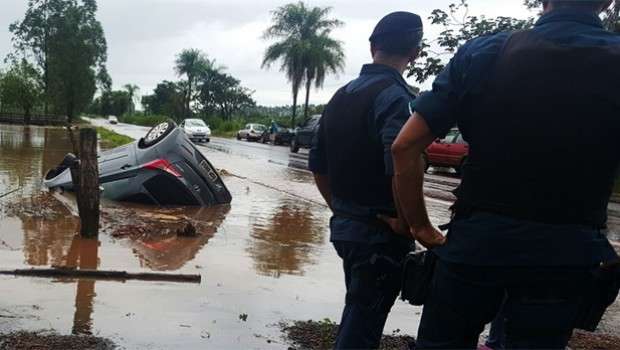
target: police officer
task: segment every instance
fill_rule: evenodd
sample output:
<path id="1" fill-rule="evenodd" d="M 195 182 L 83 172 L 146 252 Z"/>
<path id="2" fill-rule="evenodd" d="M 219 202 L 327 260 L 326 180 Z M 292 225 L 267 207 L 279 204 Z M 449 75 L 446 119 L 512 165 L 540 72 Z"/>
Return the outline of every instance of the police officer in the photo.
<path id="1" fill-rule="evenodd" d="M 421 95 L 413 104 L 415 112 L 395 142 L 393 148 L 398 199 L 412 233 L 423 244 L 433 249 L 439 258 L 429 296 L 421 320 L 417 347 L 421 349 L 475 348 L 483 327 L 495 317 L 505 298 L 506 348 L 565 348 L 584 308 L 597 302 L 586 297 L 593 287 L 591 270 L 618 258 L 603 232 L 607 218 L 607 208 L 620 158 L 620 37 L 604 30 L 599 16 L 612 2 L 605 0 L 543 0 L 544 13 L 532 29 L 477 38 L 465 44 L 435 81 L 432 91 Z M 422 187 L 423 176 L 420 155 L 435 138 L 444 135 L 457 124 L 471 148 L 455 206 L 455 214 L 446 241 L 431 224 L 425 208 Z"/>
<path id="2" fill-rule="evenodd" d="M 364 66 L 359 77 L 339 90 L 325 108 L 309 159 L 309 168 L 315 175 L 317 186 L 334 213 L 330 224 L 332 241 L 343 262 L 347 292 L 346 303 L 335 345 L 336 349 L 369 349 L 378 347 L 388 314 L 400 291 L 401 275 L 400 263 L 411 247 L 412 239 L 409 235 L 399 236 L 395 231 L 406 231 L 396 225 L 397 220 L 392 218 L 394 229 L 378 219 L 378 215 L 397 219 L 397 210 L 393 199 L 392 182 L 393 170 L 391 148 L 393 141 L 411 114 L 410 104 L 415 95 L 402 76 L 407 66 L 417 58 L 423 34 L 421 17 L 411 13 L 397 12 L 388 15 L 379 22 L 370 38 L 373 63 Z"/>

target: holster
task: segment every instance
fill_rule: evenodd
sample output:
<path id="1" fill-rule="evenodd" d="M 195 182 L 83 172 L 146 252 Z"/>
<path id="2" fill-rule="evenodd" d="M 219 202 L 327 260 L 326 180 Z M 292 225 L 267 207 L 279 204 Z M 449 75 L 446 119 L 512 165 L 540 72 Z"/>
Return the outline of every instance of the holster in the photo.
<path id="1" fill-rule="evenodd" d="M 401 299 L 407 301 L 411 304 L 417 306 L 421 306 L 425 304 L 429 295 L 432 281 L 437 260 L 437 256 L 431 251 L 425 251 L 421 252 L 415 252 L 409 253 L 405 259 L 404 264 L 403 279 L 402 284 Z"/>
<path id="2" fill-rule="evenodd" d="M 612 265 L 603 266 L 592 271 L 591 278 L 591 282 L 583 302 L 580 309 L 580 314 L 577 320 L 576 328 L 592 332 L 596 330 L 603 317 L 606 310 L 609 306 L 615 302 L 620 290 L 620 261 Z"/>

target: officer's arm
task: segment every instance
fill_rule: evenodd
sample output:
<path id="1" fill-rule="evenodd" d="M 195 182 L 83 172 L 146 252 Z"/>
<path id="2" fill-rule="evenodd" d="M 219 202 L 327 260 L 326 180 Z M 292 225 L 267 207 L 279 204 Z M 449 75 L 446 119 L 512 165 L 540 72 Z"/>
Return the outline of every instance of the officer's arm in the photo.
<path id="1" fill-rule="evenodd" d="M 332 204 L 331 197 L 332 199 L 331 191 L 329 185 L 329 178 L 327 175 L 323 175 L 318 173 L 314 173 L 314 178 L 318 189 L 328 206 L 331 208 L 331 202 Z"/>
<path id="2" fill-rule="evenodd" d="M 425 149 L 432 143 L 435 138 L 424 118 L 416 111 L 413 117 L 409 119 L 392 146 L 397 197 L 397 201 L 400 205 L 405 219 L 409 225 L 411 234 L 425 247 L 432 248 L 441 245 L 445 242 L 444 236 L 436 229 L 431 224 L 426 207 L 423 190 L 424 173 L 422 155 Z"/>

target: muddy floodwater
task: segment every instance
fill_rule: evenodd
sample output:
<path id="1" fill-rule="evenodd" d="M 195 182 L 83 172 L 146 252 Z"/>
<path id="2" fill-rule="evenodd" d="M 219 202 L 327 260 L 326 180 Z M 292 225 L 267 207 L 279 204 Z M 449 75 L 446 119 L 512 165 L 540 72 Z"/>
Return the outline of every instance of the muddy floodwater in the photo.
<path id="1" fill-rule="evenodd" d="M 70 148 L 63 129 L 0 125 L 0 194 L 17 191 L 0 200 L 0 270 L 39 267 L 71 267 L 89 269 L 196 274 L 203 276 L 200 284 L 128 281 L 120 282 L 0 277 L 0 333 L 21 330 L 54 330 L 62 334 L 91 334 L 108 338 L 126 349 L 287 349 L 277 324 L 293 320 L 326 319 L 339 320 L 345 292 L 340 262 L 329 241 L 328 224 L 330 213 L 313 186 L 310 173 L 290 165 L 301 160 L 289 158 L 286 148 L 271 149 L 261 145 L 227 148 L 226 141 L 214 141 L 211 146 L 199 148 L 224 175 L 224 180 L 233 196 L 232 205 L 209 208 L 162 208 L 103 202 L 102 231 L 98 240 L 82 239 L 76 235 L 78 224 L 71 194 L 52 194 L 42 190 L 41 181 L 46 170 L 57 165 Z M 415 335 L 421 310 L 399 301 L 387 322 L 386 333 L 399 329 L 401 333 Z M 439 197 L 429 202 L 435 224 L 445 223 L 450 202 Z M 176 230 L 189 221 L 198 229 L 198 237 L 184 238 L 176 235 Z M 127 127 L 127 134 L 136 137 L 143 133 L 143 129 Z M 433 184 L 438 192 L 446 191 L 443 180 Z"/>

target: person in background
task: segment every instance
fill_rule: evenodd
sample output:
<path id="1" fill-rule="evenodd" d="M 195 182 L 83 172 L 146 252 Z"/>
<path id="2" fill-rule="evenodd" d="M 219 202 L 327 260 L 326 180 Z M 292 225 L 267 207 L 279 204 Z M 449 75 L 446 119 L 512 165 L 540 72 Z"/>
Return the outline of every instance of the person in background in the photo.
<path id="1" fill-rule="evenodd" d="M 413 240 L 406 232 L 406 227 L 399 227 L 397 204 L 394 200 L 392 183 L 393 169 L 391 153 L 392 143 L 411 114 L 410 104 L 415 96 L 403 76 L 407 66 L 417 58 L 423 34 L 421 17 L 407 12 L 396 12 L 388 15 L 379 22 L 370 38 L 373 63 L 364 66 L 359 77 L 339 90 L 325 108 L 309 159 L 309 168 L 314 174 L 318 188 L 334 214 L 330 224 L 331 240 L 343 262 L 346 290 L 345 306 L 335 345 L 335 349 L 369 349 L 378 348 L 387 316 L 399 294 L 402 276 L 401 262 L 411 249 Z M 391 218 L 392 227 L 379 220 L 378 215 Z"/>
<path id="2" fill-rule="evenodd" d="M 593 271 L 602 271 L 619 259 L 605 235 L 608 204 L 620 158 L 620 36 L 606 31 L 599 16 L 612 2 L 607 0 L 542 0 L 544 13 L 532 29 L 480 37 L 465 44 L 435 81 L 432 89 L 414 101 L 414 114 L 393 145 L 397 197 L 411 232 L 420 243 L 433 250 L 438 258 L 428 300 L 425 304 L 418 335 L 417 349 L 476 349 L 480 333 L 504 305 L 507 348 L 530 349 L 565 349 L 575 327 L 590 323 L 581 313 L 587 308 L 598 307 L 603 311 L 608 302 L 587 297 L 594 288 Z M 444 135 L 457 124 L 470 147 L 455 205 L 456 212 L 446 239 L 430 224 L 422 191 L 423 184 L 422 153 L 433 140 Z"/>

